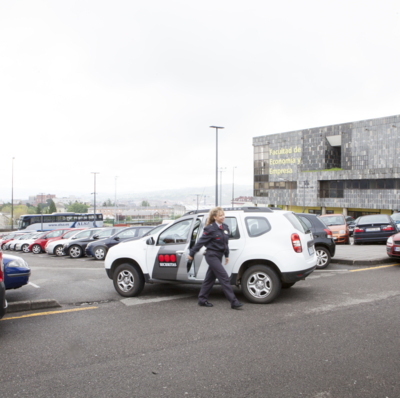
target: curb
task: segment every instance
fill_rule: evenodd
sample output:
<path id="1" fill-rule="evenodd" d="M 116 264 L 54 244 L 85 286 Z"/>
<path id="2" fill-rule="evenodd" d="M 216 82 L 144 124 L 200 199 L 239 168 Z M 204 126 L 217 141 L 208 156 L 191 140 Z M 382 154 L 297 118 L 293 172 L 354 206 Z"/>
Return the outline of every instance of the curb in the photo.
<path id="1" fill-rule="evenodd" d="M 393 259 L 388 257 L 388 258 L 377 260 L 354 260 L 340 259 L 332 258 L 331 263 L 346 265 L 359 266 L 374 266 L 384 264 L 391 264 L 395 263 L 399 260 L 397 259 Z M 399 264 L 400 266 L 400 261 Z"/>
<path id="2" fill-rule="evenodd" d="M 56 300 L 52 299 L 42 299 L 40 300 L 28 301 L 10 302 L 12 303 L 8 302 L 7 313 L 19 312 L 24 311 L 37 310 L 41 309 L 61 307 L 61 306 Z"/>

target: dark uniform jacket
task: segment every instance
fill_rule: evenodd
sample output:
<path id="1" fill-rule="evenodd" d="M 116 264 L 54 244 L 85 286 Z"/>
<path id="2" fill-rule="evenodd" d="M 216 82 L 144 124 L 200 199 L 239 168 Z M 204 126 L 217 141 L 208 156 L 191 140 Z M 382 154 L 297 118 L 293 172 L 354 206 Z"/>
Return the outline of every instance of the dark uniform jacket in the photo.
<path id="1" fill-rule="evenodd" d="M 211 251 L 216 251 L 224 254 L 226 258 L 229 258 L 229 249 L 228 242 L 230 233 L 228 225 L 222 223 L 222 228 L 221 230 L 215 222 L 210 224 L 204 228 L 203 234 L 194 247 L 190 251 L 189 255 L 192 257 L 204 246 Z"/>

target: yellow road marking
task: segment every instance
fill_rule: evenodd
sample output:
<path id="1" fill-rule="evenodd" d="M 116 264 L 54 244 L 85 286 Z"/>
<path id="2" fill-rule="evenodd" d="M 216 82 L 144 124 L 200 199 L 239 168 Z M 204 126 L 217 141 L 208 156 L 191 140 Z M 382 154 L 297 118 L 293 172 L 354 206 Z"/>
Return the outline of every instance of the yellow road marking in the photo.
<path id="1" fill-rule="evenodd" d="M 16 317 L 12 317 L 6 318 L 1 319 L 1 321 L 16 319 L 26 318 L 38 316 L 52 315 L 56 314 L 73 312 L 87 310 L 96 309 L 99 307 L 85 307 L 83 308 L 72 309 L 66 310 L 57 311 L 45 312 L 37 313 L 20 316 Z"/>
<path id="2" fill-rule="evenodd" d="M 400 263 L 395 263 L 397 264 L 385 265 L 375 267 L 371 267 L 359 269 L 348 271 L 350 272 L 354 272 L 370 270 L 382 268 L 392 267 L 393 266 L 400 265 Z"/>

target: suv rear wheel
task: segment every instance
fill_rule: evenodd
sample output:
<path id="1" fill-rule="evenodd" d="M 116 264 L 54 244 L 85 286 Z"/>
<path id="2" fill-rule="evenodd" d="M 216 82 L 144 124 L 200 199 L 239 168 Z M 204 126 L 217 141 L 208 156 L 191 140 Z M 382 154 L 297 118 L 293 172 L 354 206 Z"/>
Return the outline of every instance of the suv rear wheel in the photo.
<path id="1" fill-rule="evenodd" d="M 254 303 L 264 304 L 272 302 L 278 295 L 281 289 L 281 282 L 277 274 L 271 267 L 264 265 L 256 265 L 250 267 L 244 272 L 241 283 L 243 293 L 248 300 Z"/>
<path id="2" fill-rule="evenodd" d="M 114 286 L 116 290 L 121 296 L 128 297 L 133 297 L 139 295 L 142 290 L 144 286 L 144 278 L 141 272 L 131 265 L 126 263 L 118 266 L 114 273 L 113 278 Z"/>

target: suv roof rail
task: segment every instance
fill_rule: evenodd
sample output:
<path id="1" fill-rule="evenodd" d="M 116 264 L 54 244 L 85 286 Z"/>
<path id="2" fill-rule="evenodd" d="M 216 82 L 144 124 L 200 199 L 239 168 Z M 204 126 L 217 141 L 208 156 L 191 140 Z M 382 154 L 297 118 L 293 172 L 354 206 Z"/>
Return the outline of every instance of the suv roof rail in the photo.
<path id="1" fill-rule="evenodd" d="M 234 211 L 253 212 L 263 212 L 274 213 L 272 212 L 274 211 L 267 207 L 242 207 L 238 208 L 221 208 L 225 211 Z M 211 210 L 209 209 L 204 209 L 200 210 L 196 210 L 190 211 L 184 214 L 183 216 L 186 216 L 196 214 L 207 213 Z"/>

